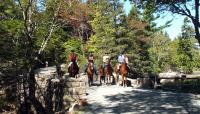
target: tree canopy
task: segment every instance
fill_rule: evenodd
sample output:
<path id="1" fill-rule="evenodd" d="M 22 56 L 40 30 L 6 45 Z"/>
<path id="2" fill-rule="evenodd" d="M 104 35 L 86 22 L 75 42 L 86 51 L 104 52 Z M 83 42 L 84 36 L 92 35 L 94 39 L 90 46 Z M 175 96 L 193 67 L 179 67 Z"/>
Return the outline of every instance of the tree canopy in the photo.
<path id="1" fill-rule="evenodd" d="M 199 12 L 200 1 L 198 0 L 130 0 L 137 4 L 138 7 L 140 8 L 144 8 L 144 5 L 147 5 L 149 9 L 153 9 L 154 12 L 156 12 L 160 13 L 168 11 L 174 14 L 178 14 L 189 18 L 193 24 L 195 32 L 195 37 L 200 45 L 200 34 L 199 29 L 200 27 Z"/>

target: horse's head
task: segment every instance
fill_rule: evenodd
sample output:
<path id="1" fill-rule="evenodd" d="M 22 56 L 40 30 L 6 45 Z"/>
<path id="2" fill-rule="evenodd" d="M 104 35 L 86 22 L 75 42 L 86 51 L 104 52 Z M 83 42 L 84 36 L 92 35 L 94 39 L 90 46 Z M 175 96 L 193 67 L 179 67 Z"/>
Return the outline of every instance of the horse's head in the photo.
<path id="1" fill-rule="evenodd" d="M 90 63 L 89 61 L 87 68 L 87 72 L 92 72 L 93 73 L 94 68 L 93 67 L 93 63 Z"/>

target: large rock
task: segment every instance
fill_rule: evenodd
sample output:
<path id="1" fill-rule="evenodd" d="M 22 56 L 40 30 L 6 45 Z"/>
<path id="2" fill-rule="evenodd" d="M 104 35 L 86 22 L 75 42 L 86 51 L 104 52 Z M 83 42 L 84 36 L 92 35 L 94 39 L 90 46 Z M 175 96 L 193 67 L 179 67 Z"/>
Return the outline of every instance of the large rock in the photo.
<path id="1" fill-rule="evenodd" d="M 153 86 L 153 82 L 148 78 L 137 78 L 136 82 L 134 83 L 137 84 L 133 87 L 136 88 L 152 88 Z"/>
<path id="2" fill-rule="evenodd" d="M 164 73 L 160 73 L 158 78 L 160 78 L 160 83 L 164 85 L 169 84 L 167 85 L 172 85 L 176 83 L 178 80 L 178 79 L 182 78 L 186 78 L 186 75 L 182 74 L 183 73 L 169 71 L 169 72 Z M 168 79 L 161 79 L 163 78 L 170 78 Z"/>

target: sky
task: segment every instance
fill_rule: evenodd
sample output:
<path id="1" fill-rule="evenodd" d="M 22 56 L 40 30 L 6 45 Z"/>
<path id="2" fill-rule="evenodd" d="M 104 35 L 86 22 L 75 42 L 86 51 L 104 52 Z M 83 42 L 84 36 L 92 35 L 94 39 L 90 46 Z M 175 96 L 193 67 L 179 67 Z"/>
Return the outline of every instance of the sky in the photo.
<path id="1" fill-rule="evenodd" d="M 177 15 L 173 15 L 170 13 L 165 13 L 165 16 L 164 17 L 160 17 L 156 22 L 158 27 L 159 26 L 164 25 L 167 21 L 173 19 L 172 23 L 171 21 L 171 26 L 164 29 L 164 31 L 166 31 L 169 35 L 170 39 L 173 39 L 177 37 L 181 32 L 181 26 L 183 25 L 183 21 L 184 17 L 182 16 Z M 127 15 L 131 9 L 131 5 L 129 1 L 127 0 L 124 4 L 124 9 L 126 13 Z"/>

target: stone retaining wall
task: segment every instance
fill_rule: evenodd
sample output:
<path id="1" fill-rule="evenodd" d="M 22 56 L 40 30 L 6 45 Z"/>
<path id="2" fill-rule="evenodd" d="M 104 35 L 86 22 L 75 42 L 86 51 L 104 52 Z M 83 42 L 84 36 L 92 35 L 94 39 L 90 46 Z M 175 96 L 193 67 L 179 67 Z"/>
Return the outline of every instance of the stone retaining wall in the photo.
<path id="1" fill-rule="evenodd" d="M 68 77 L 68 75 L 67 73 L 61 77 L 58 77 L 56 71 L 56 67 L 48 67 L 46 68 L 42 68 L 35 71 L 35 77 L 37 85 L 36 84 L 37 89 L 36 92 L 36 96 L 43 105 L 49 107 L 54 107 L 53 111 L 59 110 L 61 109 L 55 109 L 57 108 L 56 104 L 62 103 L 63 104 L 61 107 L 69 108 L 72 103 L 81 100 L 79 99 L 84 99 L 86 96 L 86 80 L 85 76 L 81 76 L 78 78 L 77 79 Z"/>
<path id="2" fill-rule="evenodd" d="M 83 77 L 76 78 L 78 79 L 72 78 L 67 78 L 66 81 L 66 86 L 65 91 L 66 95 L 68 95 L 72 97 L 73 98 L 77 99 L 77 98 L 79 99 L 86 96 L 86 81 L 85 77 L 81 76 Z"/>

